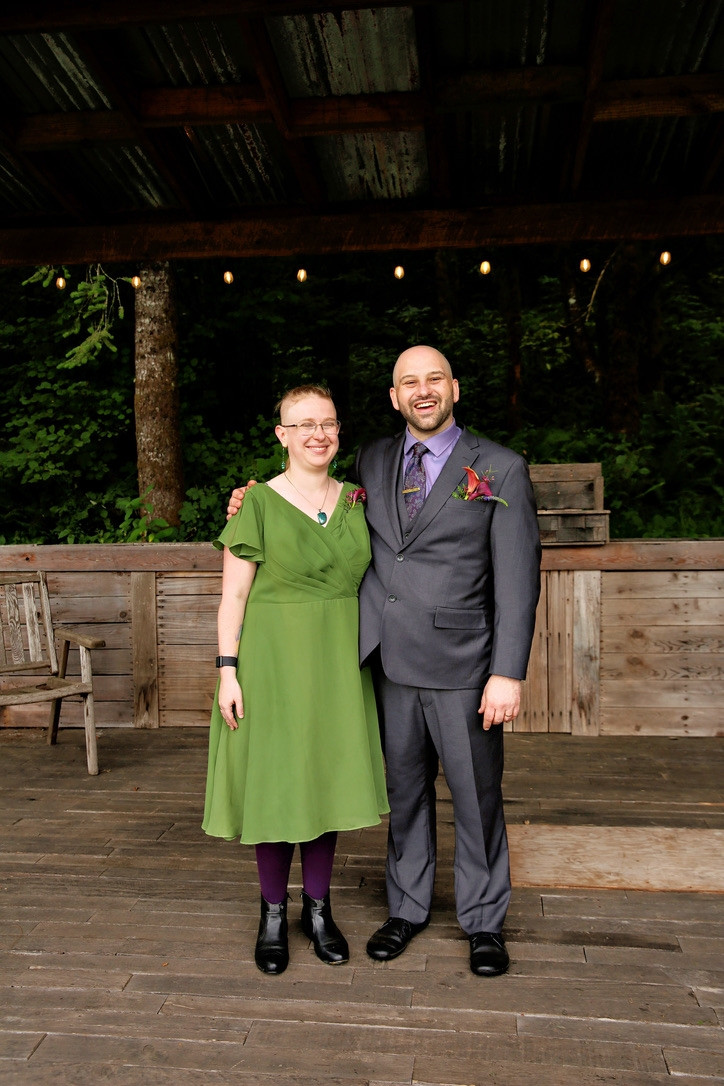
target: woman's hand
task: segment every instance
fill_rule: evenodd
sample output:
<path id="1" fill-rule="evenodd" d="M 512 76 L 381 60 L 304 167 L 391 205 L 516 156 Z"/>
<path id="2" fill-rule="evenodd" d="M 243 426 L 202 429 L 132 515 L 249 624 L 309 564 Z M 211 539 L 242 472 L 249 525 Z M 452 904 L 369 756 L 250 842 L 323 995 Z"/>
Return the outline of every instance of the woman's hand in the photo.
<path id="1" fill-rule="evenodd" d="M 230 668 L 222 668 L 219 692 L 219 705 L 223 719 L 231 730 L 236 730 L 238 726 L 238 720 L 244 717 L 242 692 L 235 671 Z"/>

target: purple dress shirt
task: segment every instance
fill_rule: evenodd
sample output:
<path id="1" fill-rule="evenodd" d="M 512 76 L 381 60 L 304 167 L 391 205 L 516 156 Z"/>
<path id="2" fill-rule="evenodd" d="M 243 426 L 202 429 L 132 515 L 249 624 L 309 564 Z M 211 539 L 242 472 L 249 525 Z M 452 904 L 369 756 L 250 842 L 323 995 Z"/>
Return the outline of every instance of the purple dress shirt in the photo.
<path id="1" fill-rule="evenodd" d="M 409 465 L 411 448 L 420 439 L 429 451 L 424 456 L 422 460 L 425 469 L 426 479 L 426 498 L 443 468 L 462 431 L 453 418 L 451 425 L 443 431 L 429 438 L 417 438 L 406 429 L 403 455 L 404 467 L 403 474 Z"/>

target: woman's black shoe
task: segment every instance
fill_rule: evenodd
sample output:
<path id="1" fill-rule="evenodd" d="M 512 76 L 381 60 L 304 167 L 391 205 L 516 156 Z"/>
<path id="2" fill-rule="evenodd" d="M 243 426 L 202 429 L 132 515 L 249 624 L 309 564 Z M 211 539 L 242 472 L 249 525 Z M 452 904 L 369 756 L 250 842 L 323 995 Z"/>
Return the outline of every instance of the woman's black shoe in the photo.
<path id="1" fill-rule="evenodd" d="M 269 974 L 282 974 L 289 964 L 287 909 L 286 899 L 278 904 L 269 903 L 261 896 L 261 917 L 255 951 L 255 963 L 260 970 Z"/>
<path id="2" fill-rule="evenodd" d="M 303 907 L 301 917 L 301 926 L 306 937 L 312 940 L 316 955 L 326 964 L 342 964 L 349 961 L 349 948 L 346 940 L 335 923 L 331 913 L 329 893 L 322 899 L 314 899 L 302 891 Z"/>

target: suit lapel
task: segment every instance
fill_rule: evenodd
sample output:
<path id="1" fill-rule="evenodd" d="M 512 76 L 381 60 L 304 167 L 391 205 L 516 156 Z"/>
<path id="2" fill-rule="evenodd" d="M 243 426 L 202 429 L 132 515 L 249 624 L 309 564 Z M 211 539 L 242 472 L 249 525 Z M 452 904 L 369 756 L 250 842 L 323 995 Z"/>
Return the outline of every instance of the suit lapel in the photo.
<path id="1" fill-rule="evenodd" d="M 405 539 L 406 544 L 414 541 L 422 530 L 427 526 L 440 511 L 457 486 L 464 480 L 465 475 L 464 470 L 465 466 L 473 467 L 479 455 L 479 438 L 464 429 L 433 486 L 422 508 L 413 522 L 410 533 Z"/>
<path id="2" fill-rule="evenodd" d="M 384 496 L 388 520 L 398 544 L 402 543 L 403 535 L 398 504 L 399 480 L 401 476 L 402 451 L 404 446 L 405 431 L 386 448 L 383 467 Z"/>

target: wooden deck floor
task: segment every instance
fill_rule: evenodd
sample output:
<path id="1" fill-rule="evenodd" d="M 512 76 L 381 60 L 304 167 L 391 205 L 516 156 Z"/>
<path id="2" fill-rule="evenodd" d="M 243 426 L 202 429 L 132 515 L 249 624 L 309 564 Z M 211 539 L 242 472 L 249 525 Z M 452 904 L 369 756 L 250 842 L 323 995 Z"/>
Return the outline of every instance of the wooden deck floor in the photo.
<path id="1" fill-rule="evenodd" d="M 205 838 L 199 827 L 205 764 L 205 734 L 188 730 L 108 731 L 99 737 L 101 776 L 86 776 L 81 732 L 61 732 L 59 747 L 48 749 L 40 732 L 0 733 L 0 780 L 3 795 L 0 858 L 0 1082 L 21 1086 L 120 1086 L 303 1086 L 483 1086 L 586 1086 L 603 1083 L 700 1085 L 724 1080 L 724 898 L 720 894 L 516 887 L 506 931 L 513 964 L 507 977 L 483 980 L 468 972 L 467 945 L 456 924 L 452 897 L 452 849 L 449 800 L 440 798 L 441 862 L 433 921 L 401 958 L 388 965 L 373 964 L 363 952 L 367 936 L 386 917 L 382 873 L 385 827 L 341 836 L 334 885 L 335 913 L 351 944 L 351 964 L 334 969 L 319 964 L 297 926 L 298 894 L 290 905 L 292 963 L 282 978 L 264 977 L 252 963 L 258 895 L 251 850 Z M 721 744 L 708 740 L 604 739 L 508 735 L 506 785 L 511 828 L 533 823 L 722 830 Z"/>

